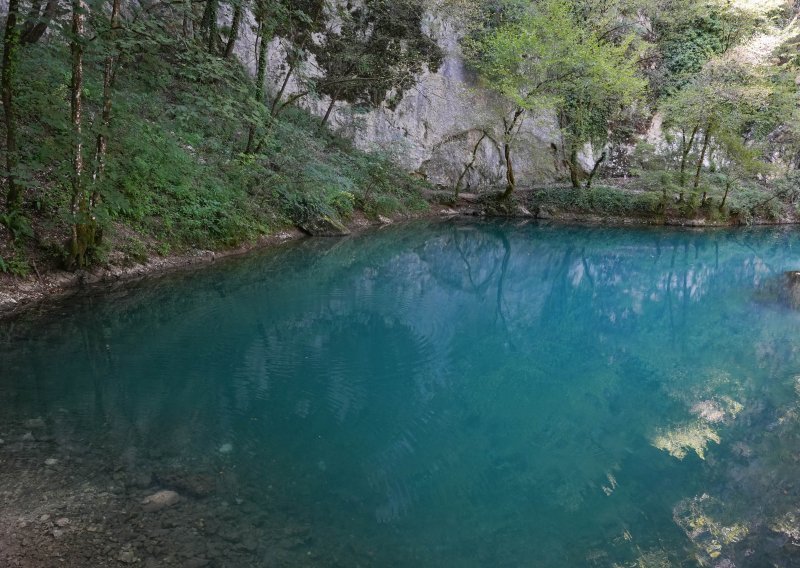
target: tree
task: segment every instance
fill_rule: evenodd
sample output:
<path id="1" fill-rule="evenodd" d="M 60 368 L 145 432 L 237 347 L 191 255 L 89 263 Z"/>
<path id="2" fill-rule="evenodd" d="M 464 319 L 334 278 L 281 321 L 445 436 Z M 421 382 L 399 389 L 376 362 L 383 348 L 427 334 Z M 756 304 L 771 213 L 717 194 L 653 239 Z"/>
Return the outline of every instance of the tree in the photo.
<path id="1" fill-rule="evenodd" d="M 2 66 L 2 95 L 6 132 L 6 169 L 5 174 L 7 189 L 7 206 L 9 210 L 15 210 L 21 208 L 22 194 L 16 180 L 17 158 L 17 138 L 16 134 L 17 126 L 14 111 L 14 89 L 15 69 L 17 61 L 17 51 L 20 46 L 21 30 L 17 22 L 19 15 L 19 0 L 9 0 L 4 39 Z"/>
<path id="2" fill-rule="evenodd" d="M 571 3 L 564 0 L 543 0 L 533 5 L 510 1 L 491 7 L 492 21 L 500 23 L 495 27 L 484 28 L 467 41 L 467 52 L 472 65 L 478 70 L 486 85 L 499 93 L 509 102 L 510 110 L 502 117 L 503 131 L 503 151 L 506 168 L 506 189 L 503 197 L 510 197 L 516 185 L 512 158 L 515 138 L 523 120 L 531 112 L 555 108 L 562 110 L 562 127 L 571 135 L 570 162 L 574 165 L 577 144 L 595 132 L 586 118 L 590 113 L 584 111 L 624 104 L 642 87 L 635 75 L 630 39 L 615 43 L 591 29 L 580 25 Z"/>
<path id="3" fill-rule="evenodd" d="M 390 108 L 395 108 L 407 90 L 415 84 L 419 75 L 426 69 L 437 70 L 443 59 L 439 45 L 422 29 L 426 6 L 422 0 L 367 0 L 362 3 L 342 7 L 337 11 L 336 18 L 322 41 L 309 47 L 323 75 L 316 86 L 317 93 L 331 97 L 320 126 L 326 124 L 337 101 L 346 101 L 357 106 L 374 107 L 386 102 Z"/>
<path id="4" fill-rule="evenodd" d="M 286 61 L 287 69 L 278 92 L 274 95 L 269 115 L 273 117 L 297 98 L 291 98 L 287 101 L 282 101 L 291 80 L 306 58 L 307 48 L 312 42 L 314 34 L 324 28 L 324 16 L 326 5 L 325 0 L 297 0 L 289 2 L 285 0 L 278 0 L 272 4 L 271 9 L 274 19 L 273 33 L 281 39 L 286 52 Z"/>
<path id="5" fill-rule="evenodd" d="M 285 102 L 283 98 L 292 79 L 305 60 L 307 52 L 306 48 L 313 36 L 322 27 L 322 18 L 325 7 L 325 0 L 306 0 L 290 2 L 283 0 L 256 0 L 254 14 L 257 26 L 257 40 L 258 46 L 257 67 L 254 96 L 258 105 L 265 104 L 265 84 L 269 42 L 275 37 L 279 37 L 285 50 L 287 70 L 263 120 L 268 132 L 275 117 L 290 104 L 307 93 L 290 97 Z M 259 152 L 264 141 L 263 137 L 256 143 L 258 123 L 252 122 L 248 127 L 248 138 L 245 153 Z"/>
<path id="6" fill-rule="evenodd" d="M 586 144 L 590 144 L 593 150 L 599 150 L 600 154 L 587 180 L 588 187 L 606 156 L 605 148 L 613 122 L 626 120 L 625 112 L 641 97 L 646 83 L 638 76 L 630 43 L 633 39 L 629 37 L 619 45 L 604 45 L 604 52 L 583 75 L 566 85 L 557 108 L 562 135 L 565 160 L 573 187 L 580 188 L 581 169 L 578 160 L 578 153 Z"/>
<path id="7" fill-rule="evenodd" d="M 109 27 L 107 41 L 110 45 L 107 46 L 108 52 L 104 60 L 103 73 L 103 93 L 101 117 L 101 128 L 97 135 L 95 169 L 93 176 L 93 189 L 91 201 L 92 209 L 98 204 L 100 197 L 98 186 L 104 172 L 108 141 L 108 131 L 111 125 L 113 84 L 115 79 L 117 57 L 116 48 L 114 41 L 116 34 L 120 27 L 120 18 L 121 0 L 112 0 L 111 14 L 109 20 Z"/>
<path id="8" fill-rule="evenodd" d="M 90 198 L 85 188 L 82 132 L 83 112 L 84 64 L 85 18 L 88 7 L 83 0 L 71 0 L 71 40 L 72 70 L 70 90 L 71 126 L 72 195 L 70 209 L 73 218 L 70 251 L 70 261 L 79 268 L 88 264 L 87 253 L 94 242 L 94 224 L 91 218 Z"/>
<path id="9" fill-rule="evenodd" d="M 58 11 L 58 0 L 49 0 L 43 9 L 41 0 L 33 0 L 24 23 L 19 25 L 20 7 L 20 0 L 9 0 L 3 44 L 2 69 L 0 73 L 0 89 L 2 93 L 6 131 L 6 159 L 5 176 L 7 189 L 6 202 L 8 210 L 19 210 L 22 205 L 22 189 L 17 178 L 16 171 L 19 164 L 16 117 L 14 96 L 15 92 L 16 70 L 20 50 L 23 46 L 37 43 L 45 33 Z"/>
<path id="10" fill-rule="evenodd" d="M 217 53 L 220 41 L 218 28 L 217 24 L 219 7 L 219 0 L 206 0 L 200 27 L 201 36 L 209 53 Z"/>
<path id="11" fill-rule="evenodd" d="M 255 10 L 254 15 L 257 23 L 256 40 L 258 49 L 257 62 L 257 68 L 255 81 L 254 96 L 257 108 L 262 107 L 265 102 L 264 97 L 265 79 L 268 51 L 268 46 L 270 35 L 268 32 L 268 14 L 266 2 L 257 0 L 255 6 Z M 255 140 L 257 124 L 254 122 L 249 125 L 247 143 L 245 150 L 245 154 L 251 154 L 255 147 Z"/>
<path id="12" fill-rule="evenodd" d="M 243 13 L 245 6 L 243 0 L 238 0 L 233 5 L 234 9 L 229 34 L 224 53 L 224 58 L 229 58 L 232 54 L 239 36 Z"/>
<path id="13" fill-rule="evenodd" d="M 29 44 L 36 43 L 46 32 L 51 22 L 57 16 L 59 5 L 58 0 L 48 0 L 46 5 L 42 8 L 42 0 L 33 0 L 24 25 L 23 26 L 20 39 L 23 44 Z"/>
<path id="14" fill-rule="evenodd" d="M 686 187 L 688 162 L 693 151 L 695 162 L 692 180 L 692 190 L 697 192 L 700 186 L 703 169 L 713 153 L 719 154 L 717 160 L 730 172 L 756 171 L 756 157 L 760 153 L 756 141 L 759 131 L 764 135 L 776 121 L 775 108 L 783 105 L 780 86 L 763 66 L 755 65 L 731 56 L 712 59 L 693 80 L 664 103 L 662 107 L 665 118 L 664 127 L 669 130 L 676 130 L 681 134 L 678 155 L 679 181 L 681 188 Z M 704 191 L 700 204 L 706 201 L 707 196 Z M 685 192 L 681 191 L 679 200 L 683 200 Z"/>

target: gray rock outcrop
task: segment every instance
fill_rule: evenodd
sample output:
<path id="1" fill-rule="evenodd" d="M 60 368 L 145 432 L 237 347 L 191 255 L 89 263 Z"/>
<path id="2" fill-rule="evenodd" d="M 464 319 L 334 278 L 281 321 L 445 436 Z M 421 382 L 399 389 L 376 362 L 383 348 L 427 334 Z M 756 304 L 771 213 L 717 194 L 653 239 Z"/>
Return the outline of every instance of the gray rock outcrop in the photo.
<path id="1" fill-rule="evenodd" d="M 492 91 L 480 85 L 465 63 L 459 43 L 460 33 L 458 24 L 429 16 L 428 25 L 432 36 L 436 38 L 445 56 L 440 70 L 425 72 L 393 111 L 385 106 L 365 112 L 342 102 L 336 103 L 329 124 L 337 132 L 352 139 L 360 149 L 388 153 L 403 167 L 436 185 L 452 188 L 461 180 L 461 189 L 467 191 L 504 184 L 505 168 L 501 147 L 503 136 L 502 119 L 514 110 Z M 515 138 L 513 160 L 519 186 L 550 182 L 563 175 L 560 134 L 551 112 L 543 111 L 525 119 Z M 285 50 L 280 39 L 272 41 L 267 73 L 268 89 L 275 94 L 286 76 Z M 255 73 L 255 39 L 250 16 L 250 25 L 244 26 L 237 48 L 237 55 Z M 316 99 L 305 97 L 300 104 L 318 116 L 324 115 L 330 100 L 324 97 Z M 588 172 L 593 165 L 592 157 L 583 152 L 579 158 L 584 169 Z M 297 81 L 289 81 L 286 94 L 298 92 L 303 88 Z M 314 76 L 313 60 L 300 73 Z"/>

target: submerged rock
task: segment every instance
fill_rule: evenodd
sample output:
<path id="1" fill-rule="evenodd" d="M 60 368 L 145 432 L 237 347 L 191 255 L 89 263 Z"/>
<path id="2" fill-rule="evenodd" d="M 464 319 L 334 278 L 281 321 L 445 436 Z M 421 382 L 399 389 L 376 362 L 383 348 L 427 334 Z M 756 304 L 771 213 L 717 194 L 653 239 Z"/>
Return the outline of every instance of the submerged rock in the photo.
<path id="1" fill-rule="evenodd" d="M 636 561 L 635 568 L 671 568 L 672 564 L 667 553 L 663 550 L 657 549 L 659 550 L 651 550 L 641 554 Z"/>
<path id="2" fill-rule="evenodd" d="M 769 525 L 769 529 L 786 537 L 796 546 L 800 545 L 800 515 L 792 511 L 787 513 L 780 518 L 776 520 Z"/>
<path id="3" fill-rule="evenodd" d="M 161 487 L 175 491 L 181 494 L 200 499 L 207 497 L 215 492 L 216 488 L 216 481 L 212 476 L 204 474 L 180 471 L 172 471 L 170 472 L 162 472 L 154 474 L 154 479 Z"/>
<path id="4" fill-rule="evenodd" d="M 120 562 L 127 564 L 133 564 L 139 561 L 139 560 L 136 556 L 132 546 L 127 544 L 120 552 L 117 558 Z"/>
<path id="5" fill-rule="evenodd" d="M 708 443 L 712 441 L 718 444 L 722 441 L 719 436 L 707 423 L 700 421 L 663 432 L 652 440 L 653 446 L 668 453 L 678 459 L 683 459 L 691 449 L 702 459 L 705 459 L 705 453 Z"/>
<path id="6" fill-rule="evenodd" d="M 699 418 L 709 423 L 719 423 L 729 419 L 735 419 L 738 414 L 743 410 L 743 405 L 728 397 L 724 396 L 718 400 L 710 399 L 696 403 L 691 407 L 690 412 Z"/>
<path id="7" fill-rule="evenodd" d="M 721 555 L 727 552 L 729 546 L 742 540 L 748 535 L 749 529 L 746 524 L 735 522 L 730 524 L 722 523 L 718 517 L 721 512 L 721 502 L 707 495 L 703 495 L 681 501 L 673 510 L 673 519 L 696 547 L 697 558 L 702 565 L 708 565 L 715 561 L 717 565 L 728 560 Z"/>
<path id="8" fill-rule="evenodd" d="M 41 417 L 37 417 L 37 418 L 26 420 L 24 424 L 27 429 L 41 429 L 47 427 L 44 421 Z"/>
<path id="9" fill-rule="evenodd" d="M 800 309 L 800 271 L 790 271 L 785 273 L 785 295 L 786 299 L 791 306 L 796 309 Z"/>
<path id="10" fill-rule="evenodd" d="M 707 422 L 715 423 L 722 422 L 725 417 L 725 412 L 715 401 L 711 400 L 699 402 L 691 407 L 691 412 Z"/>
<path id="11" fill-rule="evenodd" d="M 180 496 L 177 492 L 169 490 L 163 490 L 147 497 L 142 502 L 144 512 L 156 512 L 165 508 L 171 507 L 180 501 Z"/>

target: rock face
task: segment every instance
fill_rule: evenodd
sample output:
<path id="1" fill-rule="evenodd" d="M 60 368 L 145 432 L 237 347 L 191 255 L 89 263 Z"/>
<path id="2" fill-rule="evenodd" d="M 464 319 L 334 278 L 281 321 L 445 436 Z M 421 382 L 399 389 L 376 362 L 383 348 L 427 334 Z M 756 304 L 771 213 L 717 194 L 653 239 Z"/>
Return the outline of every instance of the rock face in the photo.
<path id="1" fill-rule="evenodd" d="M 465 64 L 459 44 L 460 30 L 457 24 L 429 17 L 427 25 L 432 36 L 436 38 L 444 52 L 444 62 L 438 71 L 425 73 L 414 88 L 408 91 L 394 111 L 384 107 L 366 112 L 354 109 L 346 103 L 337 103 L 329 123 L 332 128 L 355 142 L 358 147 L 368 151 L 380 151 L 393 155 L 396 161 L 406 169 L 440 186 L 451 188 L 460 180 L 463 191 L 504 184 L 505 168 L 502 151 L 503 131 L 502 122 L 514 109 L 491 91 L 481 86 Z M 553 113 L 543 112 L 536 116 L 528 115 L 515 137 L 513 159 L 519 186 L 552 181 L 563 174 L 560 138 Z M 286 75 L 285 52 L 278 40 L 271 43 L 268 70 L 268 89 L 273 93 L 278 91 Z M 255 73 L 255 39 L 252 25 L 244 26 L 236 51 L 244 63 Z M 319 116 L 325 115 L 330 99 L 311 99 L 306 97 L 301 104 Z M 579 157 L 582 167 L 588 172 L 594 164 L 585 151 Z M 287 92 L 298 92 L 303 87 L 295 81 L 289 81 Z M 313 66 L 309 65 L 305 72 L 313 75 Z"/>
<path id="2" fill-rule="evenodd" d="M 319 237 L 333 237 L 350 235 L 350 231 L 340 221 L 328 216 L 321 216 L 304 222 L 299 225 L 300 229 L 312 236 Z"/>
<path id="3" fill-rule="evenodd" d="M 415 172 L 437 185 L 452 187 L 463 174 L 475 150 L 475 160 L 462 179 L 462 189 L 468 191 L 483 186 L 497 186 L 503 183 L 505 171 L 502 149 L 503 138 L 502 119 L 514 110 L 490 91 L 479 86 L 476 78 L 466 67 L 459 46 L 459 32 L 453 24 L 433 21 L 431 28 L 445 55 L 443 65 L 437 72 L 425 74 L 414 89 L 408 92 L 394 112 L 384 107 L 365 114 L 356 114 L 346 105 L 337 106 L 332 123 L 339 131 L 354 139 L 359 147 L 368 150 L 376 149 L 395 155 L 396 160 L 409 171 Z M 527 117 L 516 137 L 514 159 L 517 177 L 521 185 L 554 178 L 559 167 L 557 131 L 551 116 Z"/>

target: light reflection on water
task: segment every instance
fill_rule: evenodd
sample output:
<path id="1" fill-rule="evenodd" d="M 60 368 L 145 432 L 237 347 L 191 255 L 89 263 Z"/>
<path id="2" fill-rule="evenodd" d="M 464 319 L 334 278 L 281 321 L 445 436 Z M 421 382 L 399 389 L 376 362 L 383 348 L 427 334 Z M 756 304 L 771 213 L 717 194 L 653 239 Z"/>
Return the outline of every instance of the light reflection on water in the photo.
<path id="1" fill-rule="evenodd" d="M 796 501 L 773 505 L 781 480 L 797 474 L 795 467 L 764 452 L 794 437 L 795 376 L 800 374 L 800 315 L 780 302 L 777 292 L 783 271 L 800 268 L 800 238 L 791 231 L 691 231 L 545 227 L 494 222 L 414 223 L 346 240 L 310 240 L 199 272 L 178 274 L 104 294 L 85 295 L 6 325 L 0 349 L 0 393 L 5 421 L 39 416 L 68 423 L 73 439 L 106 444 L 109 459 L 125 468 L 158 468 L 160 463 L 226 473 L 221 495 L 279 508 L 310 523 L 319 548 L 344 539 L 369 552 L 369 564 L 391 566 L 607 566 L 668 557 L 674 564 L 708 554 L 713 534 L 686 536 L 685 510 L 703 493 L 731 506 L 717 513 L 720 525 L 764 526 L 762 515 L 780 515 Z M 782 549 L 758 548 L 762 534 L 754 527 L 738 540 L 721 543 L 720 558 L 785 560 Z M 771 484 L 758 484 L 759 472 L 771 471 Z"/>

